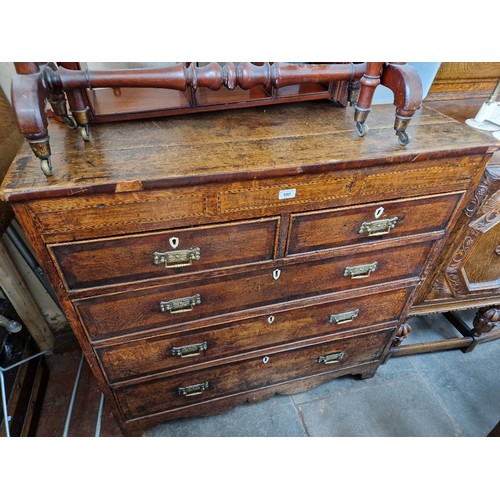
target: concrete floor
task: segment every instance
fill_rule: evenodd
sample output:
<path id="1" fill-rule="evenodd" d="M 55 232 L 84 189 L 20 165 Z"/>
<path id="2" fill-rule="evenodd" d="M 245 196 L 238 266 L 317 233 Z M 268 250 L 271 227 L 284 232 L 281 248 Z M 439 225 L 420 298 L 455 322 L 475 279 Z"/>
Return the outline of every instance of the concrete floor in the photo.
<path id="1" fill-rule="evenodd" d="M 375 377 L 365 380 L 343 377 L 324 384 L 310 391 L 290 396 L 276 396 L 264 402 L 244 405 L 216 416 L 180 420 L 157 426 L 146 432 L 144 436 L 157 437 L 243 436 L 260 437 L 340 436 L 344 437 L 441 436 L 486 436 L 500 420 L 500 339 L 480 345 L 467 355 L 458 350 L 393 358 L 380 367 Z M 459 336 L 442 315 L 432 315 L 411 319 L 413 332 L 407 341 L 418 342 Z M 465 311 L 461 317 L 471 324 L 472 315 Z"/>

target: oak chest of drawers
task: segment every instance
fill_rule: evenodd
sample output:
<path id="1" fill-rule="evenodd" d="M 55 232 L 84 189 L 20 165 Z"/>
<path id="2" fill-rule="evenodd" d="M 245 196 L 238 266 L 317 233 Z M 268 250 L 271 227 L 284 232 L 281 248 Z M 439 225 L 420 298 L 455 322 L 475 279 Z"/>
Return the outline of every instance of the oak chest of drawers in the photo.
<path id="1" fill-rule="evenodd" d="M 138 432 L 148 426 L 171 419 L 215 413 L 244 402 L 307 389 L 332 378 L 344 375 L 372 376 L 399 338 L 401 327 L 420 283 L 429 272 L 446 237 L 480 178 L 495 147 L 484 137 L 435 112 L 424 109 L 411 122 L 412 143 L 401 148 L 385 124 L 391 122 L 392 107 L 376 106 L 370 117 L 370 133 L 361 139 L 356 133 L 351 110 L 333 108 L 324 103 L 306 103 L 265 109 L 250 109 L 162 120 L 94 126 L 92 141 L 84 145 L 73 132 L 56 123 L 50 123 L 54 177 L 45 179 L 26 146 L 19 152 L 3 184 L 3 198 L 12 203 L 18 218 L 49 277 L 100 386 L 114 406 L 116 416 L 125 432 Z"/>

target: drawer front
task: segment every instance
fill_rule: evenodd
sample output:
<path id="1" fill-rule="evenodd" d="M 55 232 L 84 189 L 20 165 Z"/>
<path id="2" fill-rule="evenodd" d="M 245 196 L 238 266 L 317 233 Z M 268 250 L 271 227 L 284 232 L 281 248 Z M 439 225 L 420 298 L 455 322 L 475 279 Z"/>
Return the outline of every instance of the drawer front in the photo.
<path id="1" fill-rule="evenodd" d="M 447 224 L 461 198 L 461 194 L 453 194 L 434 197 L 402 200 L 395 202 L 391 202 L 366 205 L 347 209 L 322 211 L 296 215 L 292 215 L 291 229 L 288 250 L 289 255 L 373 241 L 439 230 L 443 229 Z"/>
<path id="2" fill-rule="evenodd" d="M 257 184 L 240 184 L 219 189 L 217 195 L 217 212 L 223 214 L 234 214 L 240 212 L 274 208 L 280 210 L 284 207 L 290 207 L 292 211 L 297 211 L 296 207 L 304 206 L 310 203 L 343 206 L 385 199 L 391 199 L 418 195 L 437 194 L 443 191 L 443 185 L 448 192 L 466 190 L 479 166 L 479 159 L 462 157 L 414 162 L 388 166 L 374 166 L 364 169 L 351 169 L 323 174 L 296 176 L 262 181 Z"/>
<path id="3" fill-rule="evenodd" d="M 46 243 L 51 243 L 148 232 L 171 228 L 223 222 L 233 218 L 245 219 L 276 215 L 286 211 L 295 212 L 344 206 L 412 196 L 438 194 L 442 192 L 444 186 L 449 192 L 467 190 L 483 159 L 475 157 L 459 157 L 360 168 L 340 169 L 328 173 L 306 174 L 220 184 L 211 184 L 163 189 L 113 193 L 30 201 L 26 206 L 30 218 L 34 220 Z"/>
<path id="4" fill-rule="evenodd" d="M 295 264 L 287 264 L 275 269 L 268 267 L 250 272 L 230 274 L 220 277 L 167 286 L 157 286 L 131 292 L 120 293 L 75 301 L 76 306 L 91 337 L 95 339 L 186 323 L 205 318 L 222 315 L 251 308 L 371 285 L 398 279 L 418 277 L 433 242 L 427 241 L 418 244 L 406 245 L 381 250 L 358 253 L 352 256 L 345 256 Z"/>
<path id="5" fill-rule="evenodd" d="M 226 224 L 195 228 L 168 231 L 150 234 L 57 245 L 50 247 L 68 287 L 73 290 L 110 284 L 168 276 L 238 265 L 253 262 L 259 262 L 273 259 L 278 225 L 278 218 L 242 223 Z"/>
<path id="6" fill-rule="evenodd" d="M 170 227 L 187 226 L 197 220 L 203 220 L 210 215 L 207 191 L 198 187 L 118 193 L 112 194 L 97 194 L 90 196 L 67 197 L 45 200 L 37 200 L 29 203 L 28 208 L 46 242 L 67 241 L 127 234 L 165 229 Z"/>
<path id="7" fill-rule="evenodd" d="M 171 335 L 157 335 L 153 337 L 126 342 L 113 346 L 108 346 L 96 349 L 109 379 L 111 383 L 142 375 L 156 373 L 170 369 L 188 366 L 195 366 L 200 363 L 227 356 L 280 345 L 284 343 L 302 340 L 323 334 L 341 333 L 353 328 L 357 328 L 389 322 L 398 318 L 405 304 L 411 289 L 405 288 L 382 293 L 368 295 L 347 300 L 336 301 L 323 304 L 264 315 L 220 327 L 200 330 L 190 333 Z"/>
<path id="8" fill-rule="evenodd" d="M 115 389 L 115 394 L 126 419 L 130 419 L 176 408 L 187 406 L 216 398 L 247 391 L 304 377 L 322 374 L 368 362 L 379 359 L 392 334 L 393 329 L 343 339 L 261 356 L 243 361 L 159 379 L 139 384 Z"/>

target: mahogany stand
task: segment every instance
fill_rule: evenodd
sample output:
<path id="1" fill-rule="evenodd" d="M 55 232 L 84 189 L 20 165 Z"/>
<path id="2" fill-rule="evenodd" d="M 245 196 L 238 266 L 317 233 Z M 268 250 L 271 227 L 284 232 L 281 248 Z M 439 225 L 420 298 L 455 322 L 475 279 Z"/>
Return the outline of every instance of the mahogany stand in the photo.
<path id="1" fill-rule="evenodd" d="M 89 127 L 91 115 L 84 93 L 86 89 L 101 87 L 111 88 L 132 87 L 172 89 L 181 91 L 203 87 L 214 90 L 224 87 L 231 90 L 237 87 L 248 89 L 260 85 L 273 89 L 304 83 L 325 83 L 360 80 L 360 89 L 354 117 L 359 135 L 364 136 L 368 130 L 365 124 L 371 106 L 374 90 L 380 83 L 393 91 L 396 116 L 394 127 L 401 145 L 407 145 L 410 139 L 406 131 L 409 121 L 421 104 L 422 98 L 422 86 L 417 72 L 410 66 L 404 63 L 359 63 L 313 64 L 265 63 L 258 65 L 248 62 L 238 64 L 228 63 L 222 66 L 214 62 L 202 67 L 180 63 L 164 68 L 155 68 L 97 71 L 74 69 L 49 64 L 27 63 L 15 63 L 17 73 L 12 82 L 12 101 L 19 129 L 30 145 L 33 152 L 40 160 L 41 168 L 45 175 L 52 175 L 51 157 L 46 106 L 48 101 L 55 115 L 59 117 L 71 128 L 79 129 L 84 141 L 90 140 Z"/>

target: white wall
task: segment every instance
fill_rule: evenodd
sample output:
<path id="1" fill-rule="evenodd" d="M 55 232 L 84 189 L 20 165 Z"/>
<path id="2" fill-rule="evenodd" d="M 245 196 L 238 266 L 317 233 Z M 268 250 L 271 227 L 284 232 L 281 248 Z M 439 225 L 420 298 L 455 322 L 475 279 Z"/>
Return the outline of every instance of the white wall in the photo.
<path id="1" fill-rule="evenodd" d="M 423 92 L 423 98 L 425 99 L 433 82 L 441 63 L 439 62 L 409 62 L 409 64 L 415 68 L 419 74 L 422 82 Z M 373 104 L 392 104 L 394 100 L 393 92 L 385 87 L 379 86 L 374 93 Z"/>
<path id="2" fill-rule="evenodd" d="M 12 77 L 15 73 L 14 63 L 10 62 L 0 62 L 0 86 L 10 103 L 11 98 L 10 93 L 11 95 L 11 81 Z"/>

